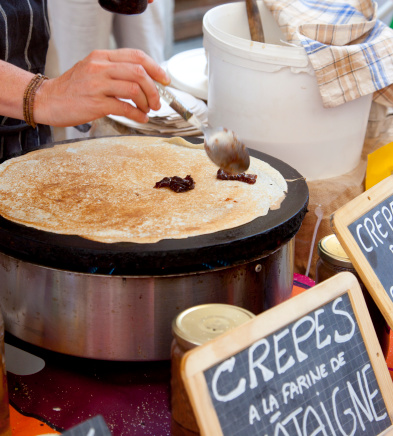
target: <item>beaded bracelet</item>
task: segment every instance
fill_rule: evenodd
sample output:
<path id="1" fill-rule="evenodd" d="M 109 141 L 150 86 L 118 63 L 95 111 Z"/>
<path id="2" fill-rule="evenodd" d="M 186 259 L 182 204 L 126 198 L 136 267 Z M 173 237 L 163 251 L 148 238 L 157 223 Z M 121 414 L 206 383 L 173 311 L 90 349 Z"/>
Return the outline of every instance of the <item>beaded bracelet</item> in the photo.
<path id="1" fill-rule="evenodd" d="M 44 80 L 48 80 L 48 77 L 38 73 L 33 77 L 28 85 L 25 90 L 23 98 L 23 111 L 24 119 L 26 123 L 34 128 L 37 126 L 34 120 L 33 114 L 34 104 L 34 100 L 36 92 L 43 82 Z"/>

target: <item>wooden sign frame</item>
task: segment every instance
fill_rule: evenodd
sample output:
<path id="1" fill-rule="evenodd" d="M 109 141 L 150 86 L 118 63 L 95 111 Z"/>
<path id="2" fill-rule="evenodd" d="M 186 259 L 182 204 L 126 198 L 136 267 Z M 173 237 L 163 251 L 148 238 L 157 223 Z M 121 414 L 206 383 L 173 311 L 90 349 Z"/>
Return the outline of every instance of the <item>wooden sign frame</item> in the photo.
<path id="1" fill-rule="evenodd" d="M 331 219 L 331 226 L 338 239 L 370 294 L 390 327 L 393 328 L 393 302 L 388 295 L 383 285 L 353 236 L 348 227 L 353 223 L 393 195 L 393 176 L 390 176 L 352 200 L 332 214 Z M 392 273 L 393 271 L 393 259 L 392 261 Z"/>
<path id="2" fill-rule="evenodd" d="M 247 322 L 207 343 L 192 350 L 185 354 L 181 364 L 181 373 L 187 391 L 202 435 L 209 436 L 219 436 L 224 434 L 210 395 L 204 372 L 209 369 L 248 348 L 257 341 L 268 336 L 341 296 L 348 293 L 352 308 L 354 313 L 388 414 L 392 424 L 393 421 L 393 387 L 391 378 L 366 305 L 360 286 L 355 276 L 348 272 L 343 272 L 296 296 L 264 312 Z M 387 430 L 393 429 L 392 425 L 382 433 L 389 434 Z"/>

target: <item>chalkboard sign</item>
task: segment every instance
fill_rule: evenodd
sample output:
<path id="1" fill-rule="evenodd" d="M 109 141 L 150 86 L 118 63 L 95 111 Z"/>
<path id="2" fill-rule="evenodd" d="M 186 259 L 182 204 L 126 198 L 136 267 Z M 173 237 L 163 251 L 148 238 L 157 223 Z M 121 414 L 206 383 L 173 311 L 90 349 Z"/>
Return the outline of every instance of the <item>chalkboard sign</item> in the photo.
<path id="1" fill-rule="evenodd" d="M 393 176 L 390 176 L 351 201 L 334 213 L 331 218 L 332 228 L 370 294 L 391 328 L 393 328 Z"/>
<path id="2" fill-rule="evenodd" d="M 393 385 L 358 282 L 353 274 L 344 272 L 261 314 L 250 321 L 187 353 L 183 358 L 181 367 L 182 375 L 202 435 L 286 436 L 326 435 L 378 435 L 392 429 L 393 407 Z"/>
<path id="3" fill-rule="evenodd" d="M 64 436 L 111 436 L 112 434 L 106 424 L 102 416 L 98 415 L 94 417 L 81 423 L 74 427 L 61 434 Z"/>

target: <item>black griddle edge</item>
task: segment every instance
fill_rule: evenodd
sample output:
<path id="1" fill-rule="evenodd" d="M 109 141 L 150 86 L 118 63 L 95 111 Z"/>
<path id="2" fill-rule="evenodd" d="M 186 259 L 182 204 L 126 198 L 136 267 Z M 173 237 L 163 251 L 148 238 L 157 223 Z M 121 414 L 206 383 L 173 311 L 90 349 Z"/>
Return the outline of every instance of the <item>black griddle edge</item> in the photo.
<path id="1" fill-rule="evenodd" d="M 277 250 L 296 235 L 307 212 L 309 194 L 306 182 L 296 170 L 282 161 L 259 151 L 249 149 L 250 155 L 265 161 L 278 170 L 288 182 L 288 192 L 280 208 L 239 227 L 210 234 L 182 239 L 170 239 L 151 244 L 122 243 L 108 244 L 92 241 L 76 236 L 62 235 L 38 230 L 14 223 L 0 217 L 0 251 L 17 259 L 51 268 L 84 273 L 148 276 L 158 275 L 181 274 L 218 268 L 243 263 L 259 257 L 264 257 Z M 189 142 L 198 143 L 202 141 L 198 138 L 186 138 Z M 76 141 L 61 141 L 64 143 Z"/>

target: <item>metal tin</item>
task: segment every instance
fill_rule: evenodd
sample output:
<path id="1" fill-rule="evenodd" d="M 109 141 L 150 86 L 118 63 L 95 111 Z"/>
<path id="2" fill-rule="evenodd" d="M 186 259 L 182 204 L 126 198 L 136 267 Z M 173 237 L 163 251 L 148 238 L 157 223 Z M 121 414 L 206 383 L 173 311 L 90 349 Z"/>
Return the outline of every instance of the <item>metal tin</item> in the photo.
<path id="1" fill-rule="evenodd" d="M 172 327 L 172 331 L 174 338 L 171 350 L 171 409 L 172 413 L 171 436 L 186 436 L 199 435 L 199 429 L 188 397 L 182 380 L 180 371 L 182 358 L 187 351 L 207 342 L 255 317 L 254 314 L 247 310 L 233 305 L 213 303 L 200 305 L 187 309 L 182 312 L 173 320 Z"/>
<path id="2" fill-rule="evenodd" d="M 188 350 L 196 346 L 201 345 L 253 318 L 255 315 L 246 309 L 226 304 L 205 304 L 192 307 L 180 313 L 174 320 L 172 326 L 172 333 L 178 343 Z"/>

